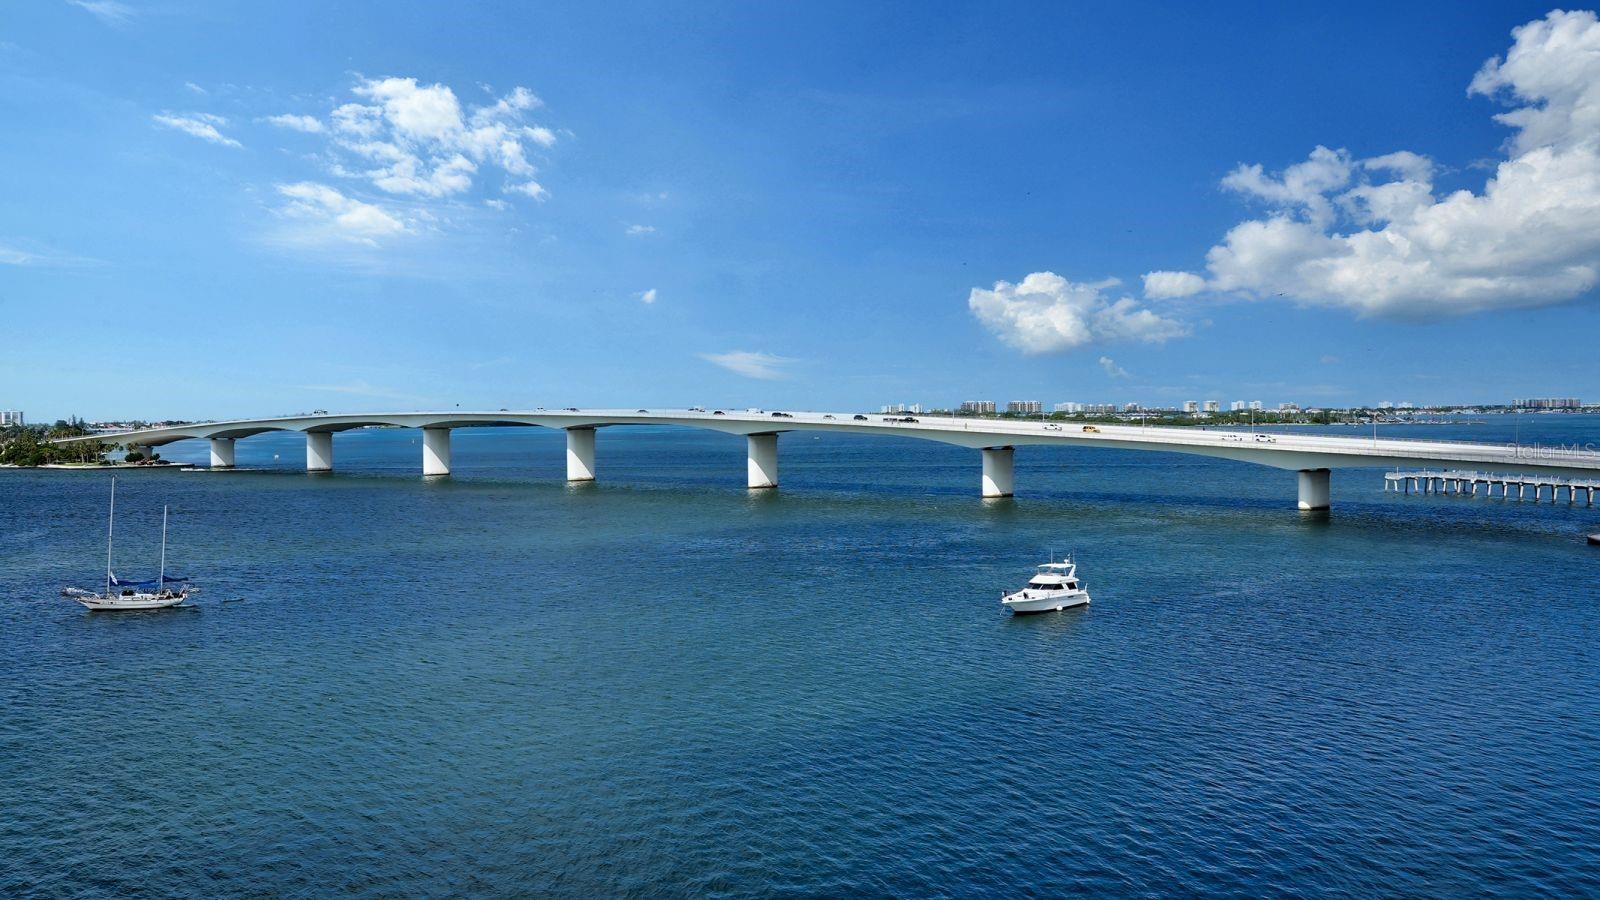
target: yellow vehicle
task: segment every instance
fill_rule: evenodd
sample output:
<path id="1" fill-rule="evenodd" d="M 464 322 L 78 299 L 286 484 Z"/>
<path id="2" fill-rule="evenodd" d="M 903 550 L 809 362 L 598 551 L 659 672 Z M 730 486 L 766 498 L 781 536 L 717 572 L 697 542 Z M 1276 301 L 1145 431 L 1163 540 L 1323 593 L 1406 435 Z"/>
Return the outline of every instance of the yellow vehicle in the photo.
<path id="1" fill-rule="evenodd" d="M 1100 430 L 1096 426 L 1092 425 L 1085 425 L 1082 429 L 1084 433 L 1100 433 Z"/>

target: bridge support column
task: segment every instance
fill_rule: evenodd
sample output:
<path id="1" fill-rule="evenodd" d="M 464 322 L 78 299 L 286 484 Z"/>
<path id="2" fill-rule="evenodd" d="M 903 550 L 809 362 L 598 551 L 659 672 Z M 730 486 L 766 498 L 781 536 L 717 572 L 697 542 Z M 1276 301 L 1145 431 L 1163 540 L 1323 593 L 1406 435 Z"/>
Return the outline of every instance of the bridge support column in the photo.
<path id="1" fill-rule="evenodd" d="M 778 484 L 778 475 L 777 434 L 747 434 L 747 487 L 753 489 L 775 488 Z"/>
<path id="2" fill-rule="evenodd" d="M 451 454 L 450 447 L 450 428 L 423 428 L 422 464 L 424 476 L 449 475 L 450 471 Z"/>
<path id="3" fill-rule="evenodd" d="M 982 497 L 989 498 L 1012 497 L 1014 492 L 1014 446 L 982 448 Z"/>
<path id="4" fill-rule="evenodd" d="M 306 432 L 306 468 L 308 472 L 322 472 L 331 471 L 333 467 L 333 445 L 331 432 Z"/>
<path id="5" fill-rule="evenodd" d="M 595 438 L 596 432 L 594 428 L 568 428 L 566 432 L 566 457 L 567 473 L 566 477 L 569 482 L 595 481 Z"/>
<path id="6" fill-rule="evenodd" d="M 1330 508 L 1330 469 L 1308 469 L 1298 471 L 1298 509 L 1303 510 L 1325 510 Z"/>
<path id="7" fill-rule="evenodd" d="M 233 468 L 235 464 L 235 440 L 231 438 L 211 438 L 209 442 L 210 467 L 215 469 L 226 468 Z"/>

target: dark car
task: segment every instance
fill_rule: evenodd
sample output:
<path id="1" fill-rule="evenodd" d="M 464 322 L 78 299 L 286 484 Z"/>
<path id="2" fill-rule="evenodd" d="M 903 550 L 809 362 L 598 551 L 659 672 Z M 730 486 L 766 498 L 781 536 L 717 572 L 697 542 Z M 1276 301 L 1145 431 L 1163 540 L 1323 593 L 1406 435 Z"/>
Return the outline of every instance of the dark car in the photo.
<path id="1" fill-rule="evenodd" d="M 776 412 L 771 413 L 771 417 L 777 417 L 792 418 L 792 415 L 784 412 Z"/>
<path id="2" fill-rule="evenodd" d="M 908 416 L 900 419 L 901 423 L 917 423 L 920 421 L 913 417 Z"/>
<path id="3" fill-rule="evenodd" d="M 578 408 L 572 407 L 568 407 L 564 410 L 566 411 L 578 412 Z"/>
<path id="4" fill-rule="evenodd" d="M 868 417 L 865 415 L 858 414 L 853 416 L 853 420 L 858 421 L 868 421 Z"/>
<path id="5" fill-rule="evenodd" d="M 642 408 L 637 410 L 638 413 L 646 413 L 649 411 L 646 409 L 642 409 Z"/>
<path id="6" fill-rule="evenodd" d="M 717 416 L 725 415 L 725 413 L 721 410 L 715 410 L 712 415 L 719 415 Z"/>
<path id="7" fill-rule="evenodd" d="M 831 414 L 824 414 L 823 418 L 831 420 L 836 418 Z"/>

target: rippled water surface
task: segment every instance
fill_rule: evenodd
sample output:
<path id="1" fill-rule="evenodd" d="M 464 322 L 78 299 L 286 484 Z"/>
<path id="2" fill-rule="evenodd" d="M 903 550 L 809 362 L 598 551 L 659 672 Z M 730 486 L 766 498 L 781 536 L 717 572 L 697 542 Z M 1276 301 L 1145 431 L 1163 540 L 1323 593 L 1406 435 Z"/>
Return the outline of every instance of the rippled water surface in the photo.
<path id="1" fill-rule="evenodd" d="M 914 440 L 783 436 L 781 490 L 745 492 L 743 439 L 673 430 L 607 429 L 599 435 L 599 485 L 564 485 L 561 435 L 535 430 L 457 431 L 451 479 L 423 481 L 417 433 L 385 429 L 338 435 L 334 476 L 304 475 L 302 438 L 268 434 L 239 442 L 239 473 L 140 471 L 119 476 L 118 573 L 138 577 L 154 567 L 161 503 L 173 505 L 171 565 L 206 585 L 197 609 L 92 615 L 56 595 L 64 584 L 92 586 L 103 565 L 106 473 L 0 471 L 0 895 L 804 893 L 921 895 L 1035 891 L 1422 894 L 1600 893 L 1600 552 L 1581 537 L 1600 528 L 1600 509 L 1384 494 L 1379 470 L 1336 471 L 1330 516 L 1296 512 L 1293 473 L 1201 458 L 1115 451 L 1019 449 L 1016 501 L 978 500 L 978 453 Z M 1050 549 L 1076 552 L 1095 602 L 1088 610 L 1012 619 L 996 603 Z M 1395 435 L 1600 441 L 1595 418 L 1541 416 L 1487 425 L 1389 430 Z M 203 460 L 203 444 L 164 447 L 167 457 Z"/>

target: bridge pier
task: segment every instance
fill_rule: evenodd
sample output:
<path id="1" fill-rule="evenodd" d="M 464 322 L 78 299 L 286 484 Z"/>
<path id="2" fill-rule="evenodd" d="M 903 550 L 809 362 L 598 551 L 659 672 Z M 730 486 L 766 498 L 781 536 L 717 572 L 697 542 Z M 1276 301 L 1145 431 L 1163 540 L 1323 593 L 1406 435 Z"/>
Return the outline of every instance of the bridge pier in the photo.
<path id="1" fill-rule="evenodd" d="M 450 440 L 451 432 L 449 428 L 423 428 L 422 466 L 424 476 L 449 475 L 451 459 Z"/>
<path id="2" fill-rule="evenodd" d="M 235 467 L 235 438 L 210 438 L 209 445 L 210 467 L 214 469 L 231 468 Z"/>
<path id="3" fill-rule="evenodd" d="M 778 435 L 774 433 L 747 435 L 747 486 L 751 489 L 774 488 L 778 486 L 778 464 L 777 445 Z"/>
<path id="4" fill-rule="evenodd" d="M 595 481 L 595 442 L 596 428 L 575 427 L 566 429 L 566 447 L 567 481 L 572 482 Z"/>
<path id="5" fill-rule="evenodd" d="M 1298 470 L 1298 509 L 1307 511 L 1330 509 L 1330 470 L 1325 468 Z"/>
<path id="6" fill-rule="evenodd" d="M 986 498 L 1012 497 L 1014 492 L 1014 447 L 1010 446 L 982 448 L 982 496 Z"/>
<path id="7" fill-rule="evenodd" d="M 306 432 L 306 471 L 311 472 L 322 472 L 331 471 L 333 467 L 333 445 L 331 432 Z"/>

